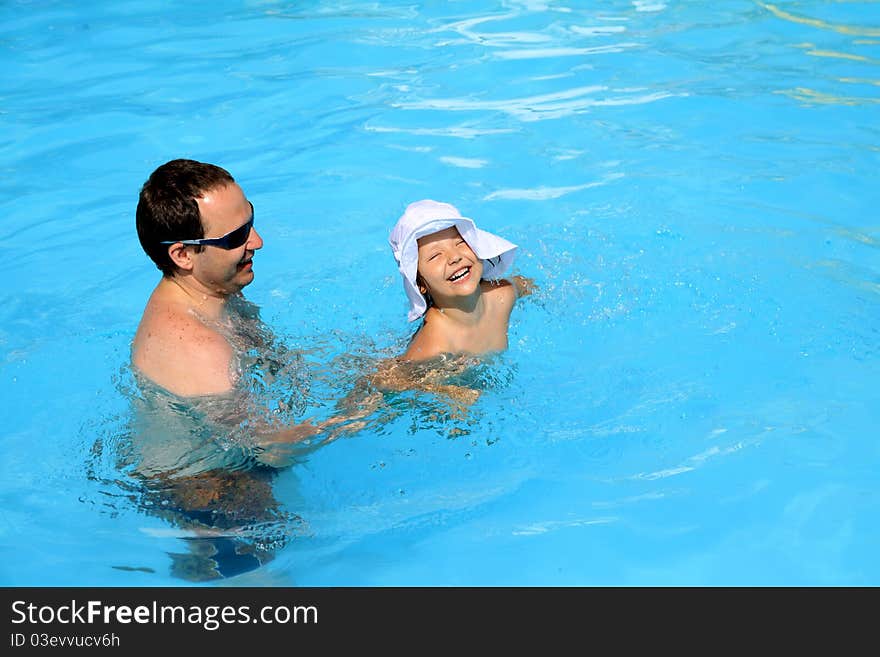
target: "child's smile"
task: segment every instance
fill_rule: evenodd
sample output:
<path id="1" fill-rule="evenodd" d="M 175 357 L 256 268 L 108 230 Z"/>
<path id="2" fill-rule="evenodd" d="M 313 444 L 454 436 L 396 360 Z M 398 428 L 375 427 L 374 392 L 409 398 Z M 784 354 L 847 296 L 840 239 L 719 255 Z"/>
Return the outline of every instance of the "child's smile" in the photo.
<path id="1" fill-rule="evenodd" d="M 469 265 L 456 272 L 447 279 L 453 283 L 457 283 L 465 280 L 469 277 L 471 269 Z"/>
<path id="2" fill-rule="evenodd" d="M 418 239 L 418 270 L 425 287 L 437 301 L 444 297 L 469 296 L 477 290 L 482 273 L 482 263 L 459 233 L 454 226 Z"/>

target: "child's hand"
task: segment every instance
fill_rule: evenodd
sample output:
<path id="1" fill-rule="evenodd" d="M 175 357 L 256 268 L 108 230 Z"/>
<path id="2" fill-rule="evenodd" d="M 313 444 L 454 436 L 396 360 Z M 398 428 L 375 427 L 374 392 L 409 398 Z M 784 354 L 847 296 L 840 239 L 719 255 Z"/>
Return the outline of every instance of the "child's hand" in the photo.
<path id="1" fill-rule="evenodd" d="M 478 399 L 480 395 L 480 391 L 465 386 L 453 385 L 441 385 L 434 388 L 435 392 L 441 393 L 460 405 L 466 408 L 474 404 Z"/>
<path id="2" fill-rule="evenodd" d="M 468 418 L 471 406 L 477 401 L 480 395 L 480 391 L 463 386 L 453 385 L 442 385 L 435 386 L 432 392 L 439 394 L 447 398 L 451 404 L 449 408 L 449 414 L 451 418 L 459 420 L 465 420 Z"/>
<path id="3" fill-rule="evenodd" d="M 535 284 L 534 279 L 517 275 L 512 277 L 512 282 L 516 290 L 517 298 L 528 296 L 539 287 Z"/>

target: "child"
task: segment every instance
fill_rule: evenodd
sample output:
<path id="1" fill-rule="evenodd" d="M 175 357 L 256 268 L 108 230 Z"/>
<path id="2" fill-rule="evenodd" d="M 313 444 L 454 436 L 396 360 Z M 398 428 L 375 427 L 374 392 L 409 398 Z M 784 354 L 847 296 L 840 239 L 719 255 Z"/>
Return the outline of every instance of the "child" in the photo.
<path id="1" fill-rule="evenodd" d="M 533 281 L 515 275 L 512 281 L 501 279 L 514 260 L 517 246 L 502 238 L 477 228 L 473 220 L 465 217 L 452 205 L 431 200 L 421 200 L 408 206 L 390 234 L 389 241 L 397 261 L 410 306 L 408 319 L 412 321 L 422 317 L 424 322 L 413 337 L 403 356 L 404 361 L 423 361 L 445 354 L 477 354 L 504 350 L 508 347 L 507 332 L 510 313 L 517 298 L 531 293 Z"/>

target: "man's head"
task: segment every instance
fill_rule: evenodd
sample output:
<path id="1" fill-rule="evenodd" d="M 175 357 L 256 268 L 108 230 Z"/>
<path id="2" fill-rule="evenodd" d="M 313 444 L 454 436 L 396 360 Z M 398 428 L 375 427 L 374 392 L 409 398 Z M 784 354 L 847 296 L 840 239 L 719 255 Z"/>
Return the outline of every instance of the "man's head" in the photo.
<path id="1" fill-rule="evenodd" d="M 154 171 L 141 189 L 136 214 L 136 227 L 141 246 L 166 277 L 174 274 L 175 266 L 169 254 L 169 240 L 191 240 L 203 238 L 205 234 L 198 201 L 208 192 L 235 183 L 234 178 L 224 169 L 214 165 L 186 159 L 176 159 L 163 164 Z M 193 247 L 200 251 L 203 247 Z"/>
<path id="2" fill-rule="evenodd" d="M 166 277 L 188 274 L 202 292 L 224 295 L 238 291 L 253 280 L 252 259 L 254 251 L 262 247 L 262 240 L 253 225 L 253 207 L 229 173 L 220 167 L 190 160 L 173 160 L 159 167 L 142 187 L 137 210 L 137 230 L 142 246 Z"/>

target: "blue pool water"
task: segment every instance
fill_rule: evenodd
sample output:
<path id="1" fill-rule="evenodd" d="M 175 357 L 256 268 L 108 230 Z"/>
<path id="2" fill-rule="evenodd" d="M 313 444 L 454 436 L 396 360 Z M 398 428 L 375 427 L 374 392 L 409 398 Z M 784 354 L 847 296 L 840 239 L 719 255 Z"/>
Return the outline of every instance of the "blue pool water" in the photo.
<path id="1" fill-rule="evenodd" d="M 284 343 L 302 353 L 316 383 L 305 414 L 325 415 L 370 360 L 397 353 L 409 334 L 403 290 L 385 239 L 407 202 L 427 197 L 452 202 L 481 226 L 520 244 L 517 272 L 535 278 L 540 290 L 513 311 L 509 351 L 483 366 L 482 396 L 465 416 L 456 416 L 430 395 L 406 395 L 376 415 L 362 432 L 329 444 L 273 480 L 275 498 L 297 519 L 272 562 L 222 583 L 249 585 L 880 585 L 880 393 L 880 185 L 880 5 L 872 2 L 476 1 L 454 2 L 216 2 L 179 5 L 140 0 L 114 3 L 6 2 L 0 9 L 0 212 L 0 417 L 0 585 L 188 585 L 171 572 L 169 554 L 186 552 L 181 534 L 164 518 L 146 511 L 115 460 L 131 414 L 128 346 L 158 273 L 140 249 L 133 226 L 137 191 L 152 169 L 170 158 L 190 157 L 229 168 L 254 203 L 265 246 L 255 260 L 256 280 L 245 292 Z"/>

